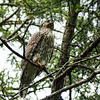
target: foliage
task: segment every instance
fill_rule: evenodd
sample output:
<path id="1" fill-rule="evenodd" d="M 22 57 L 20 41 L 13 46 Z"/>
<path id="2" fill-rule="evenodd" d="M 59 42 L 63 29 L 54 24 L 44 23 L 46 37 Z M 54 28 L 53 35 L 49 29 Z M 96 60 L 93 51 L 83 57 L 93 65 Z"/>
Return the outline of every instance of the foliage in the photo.
<path id="1" fill-rule="evenodd" d="M 80 0 L 69 0 L 19 0 L 2 0 L 2 3 L 0 3 L 0 37 L 4 39 L 12 48 L 15 48 L 15 52 L 16 51 L 22 55 L 23 55 L 24 45 L 26 46 L 27 43 L 33 33 L 37 31 L 34 30 L 38 27 L 41 27 L 41 25 L 45 20 L 49 19 L 57 23 L 60 23 L 61 27 L 63 27 L 63 30 L 59 29 L 59 30 L 54 29 L 55 41 L 59 39 L 58 38 L 56 34 L 62 34 L 63 36 L 62 32 L 66 26 L 67 24 L 72 23 L 71 17 L 72 18 L 74 14 L 71 14 L 74 12 L 78 14 L 76 24 L 74 28 L 74 35 L 72 40 L 68 49 L 69 53 L 69 57 L 68 64 L 73 64 L 77 58 L 80 59 L 85 59 L 85 58 L 100 54 L 100 40 L 99 43 L 94 45 L 92 49 L 81 57 L 82 54 L 90 45 L 92 43 L 99 37 L 100 37 L 100 12 L 98 0 L 94 1 L 95 0 L 81 0 L 80 3 L 76 3 Z M 0 98 L 2 98 L 9 99 L 11 95 L 14 95 L 19 90 L 18 88 L 20 76 L 19 73 L 21 71 L 20 64 L 20 59 L 12 53 L 10 52 L 7 57 L 6 60 L 9 66 L 5 65 L 1 71 L 0 69 Z M 73 89 L 72 90 L 76 92 L 76 93 L 73 98 L 73 99 L 80 100 L 86 99 L 87 100 L 95 100 L 93 99 L 99 100 L 100 96 L 100 90 L 99 92 L 100 84 L 99 86 L 100 80 L 100 75 L 97 75 L 91 80 L 85 84 L 84 84 Z M 83 80 L 85 79 L 92 73 L 91 68 L 95 70 L 97 69 L 100 70 L 100 57 L 89 60 L 85 62 L 79 63 L 78 67 L 74 68 L 71 73 L 72 75 L 72 83 L 77 83 L 75 82 Z M 55 43 L 55 47 L 52 59 L 51 60 L 47 67 L 50 73 L 58 69 L 59 59 L 61 53 L 62 53 L 61 47 L 60 45 Z M 52 84 L 52 80 L 51 82 L 49 78 L 44 81 L 39 83 L 33 88 L 33 87 L 29 89 L 31 91 L 28 93 L 34 93 L 37 97 L 38 100 L 38 92 L 36 91 L 43 91 L 41 90 L 51 88 Z M 68 86 L 69 84 L 69 80 L 67 74 L 65 78 L 64 86 Z M 25 31 L 30 22 L 31 19 L 33 21 L 25 35 Z M 7 18 L 12 14 L 13 14 L 18 7 L 20 7 L 18 11 L 10 18 Z M 5 49 L 4 45 L 1 41 L 0 44 L 0 49 Z M 36 82 L 40 78 L 40 76 L 34 81 Z M 84 67 L 84 68 L 80 65 L 87 66 L 88 68 Z M 26 97 L 28 98 L 32 98 L 31 95 Z M 93 87 L 93 91 L 91 91 L 92 85 Z M 60 38 L 59 41 L 62 41 L 62 38 Z M 40 75 L 45 76 L 45 73 Z M 54 77 L 56 77 L 56 73 L 55 72 Z M 67 23 L 64 26 L 63 23 Z M 8 70 L 12 68 L 12 71 Z M 15 75 L 13 77 L 11 73 Z M 57 26 L 57 24 L 54 25 Z M 17 99 L 19 99 L 18 96 Z"/>

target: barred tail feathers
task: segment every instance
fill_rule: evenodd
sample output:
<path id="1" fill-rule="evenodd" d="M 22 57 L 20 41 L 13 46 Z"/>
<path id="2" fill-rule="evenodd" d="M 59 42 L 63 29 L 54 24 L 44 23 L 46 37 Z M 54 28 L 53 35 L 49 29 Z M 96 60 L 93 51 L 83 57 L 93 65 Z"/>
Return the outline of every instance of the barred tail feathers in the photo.
<path id="1" fill-rule="evenodd" d="M 19 94 L 21 98 L 25 98 L 27 94 L 28 89 L 26 89 L 22 91 L 22 88 L 23 90 L 26 86 L 27 88 L 27 84 L 20 84 L 19 90 Z"/>

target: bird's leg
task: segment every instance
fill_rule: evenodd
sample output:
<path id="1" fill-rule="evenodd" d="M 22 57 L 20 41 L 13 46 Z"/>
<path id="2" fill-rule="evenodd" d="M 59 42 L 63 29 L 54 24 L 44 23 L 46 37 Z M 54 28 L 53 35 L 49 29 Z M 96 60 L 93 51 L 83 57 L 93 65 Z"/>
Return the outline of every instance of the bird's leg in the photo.
<path id="1" fill-rule="evenodd" d="M 47 70 L 45 65 L 40 63 L 38 60 L 37 63 L 40 67 L 42 71 L 43 70 L 48 74 L 49 74 Z"/>
<path id="2" fill-rule="evenodd" d="M 45 71 L 47 74 L 47 75 L 50 74 L 47 69 L 45 65 L 40 63 L 41 62 L 37 61 L 37 64 L 40 66 L 41 70 Z M 49 80 L 53 80 L 53 78 L 53 77 L 54 76 L 50 75 L 51 78 L 52 76 L 52 79 Z"/>
<path id="3" fill-rule="evenodd" d="M 37 60 L 37 64 L 41 66 L 39 67 L 42 67 L 46 65 L 42 64 L 38 61 Z"/>

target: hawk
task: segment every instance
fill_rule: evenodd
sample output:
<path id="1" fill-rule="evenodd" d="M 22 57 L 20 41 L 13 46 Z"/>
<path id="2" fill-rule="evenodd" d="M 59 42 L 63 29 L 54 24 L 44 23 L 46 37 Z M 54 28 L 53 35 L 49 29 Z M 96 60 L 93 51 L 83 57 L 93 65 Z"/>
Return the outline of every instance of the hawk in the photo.
<path id="1" fill-rule="evenodd" d="M 41 65 L 47 65 L 48 61 L 49 63 L 51 58 L 52 57 L 54 45 L 54 37 L 52 31 L 54 26 L 53 23 L 51 23 L 47 21 L 43 24 L 43 27 L 39 30 L 40 31 L 34 34 L 33 35 L 30 40 L 25 49 L 25 56 L 29 61 L 30 59 L 33 63 L 37 63 Z M 22 96 L 24 99 L 27 93 L 27 90 L 22 91 L 20 91 L 24 88 L 28 86 L 29 86 L 29 85 L 35 78 L 37 76 L 41 73 L 42 70 L 35 66 L 34 66 L 28 62 L 24 60 L 21 61 L 22 74 L 20 80 L 19 93 L 21 98 Z"/>

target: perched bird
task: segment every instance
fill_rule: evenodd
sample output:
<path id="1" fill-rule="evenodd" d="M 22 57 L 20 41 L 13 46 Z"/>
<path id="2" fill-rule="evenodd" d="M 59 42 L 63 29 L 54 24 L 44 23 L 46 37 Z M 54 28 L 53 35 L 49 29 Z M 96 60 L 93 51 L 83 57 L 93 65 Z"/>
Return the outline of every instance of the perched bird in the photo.
<path id="1" fill-rule="evenodd" d="M 54 26 L 52 22 L 51 24 L 49 21 L 46 21 L 43 25 L 43 27 L 39 30 L 40 31 L 34 34 L 33 35 L 30 40 L 25 49 L 25 56 L 26 58 L 34 63 L 37 63 L 41 65 L 39 66 L 46 65 L 47 65 L 48 61 L 49 63 L 52 56 L 54 47 L 54 37 L 52 31 Z M 25 97 L 27 93 L 27 90 L 22 91 L 20 91 L 24 88 L 30 85 L 30 84 L 35 78 L 37 76 L 41 73 L 42 70 L 35 66 L 34 66 L 25 60 L 22 60 L 21 63 L 22 72 L 20 81 L 22 82 L 20 82 L 19 91 L 20 97 L 26 98 Z"/>

